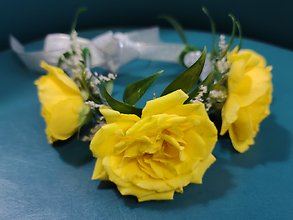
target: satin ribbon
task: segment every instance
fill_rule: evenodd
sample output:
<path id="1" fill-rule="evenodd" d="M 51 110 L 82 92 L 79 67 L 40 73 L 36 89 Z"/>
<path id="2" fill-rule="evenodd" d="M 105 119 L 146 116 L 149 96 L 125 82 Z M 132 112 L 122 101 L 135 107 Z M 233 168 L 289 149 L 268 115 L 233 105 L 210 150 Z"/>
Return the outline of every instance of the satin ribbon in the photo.
<path id="1" fill-rule="evenodd" d="M 125 33 L 109 31 L 97 36 L 90 40 L 85 38 L 78 37 L 77 41 L 82 48 L 86 47 L 90 49 L 91 55 L 91 68 L 96 67 L 102 67 L 112 72 L 116 73 L 121 66 L 135 59 L 143 59 L 155 61 L 163 61 L 167 62 L 178 63 L 178 58 L 185 46 L 183 44 L 167 43 L 160 41 L 159 31 L 159 27 L 154 27 Z M 12 49 L 29 69 L 36 71 L 42 71 L 39 66 L 41 59 L 53 65 L 56 65 L 60 56 L 65 52 L 69 50 L 71 44 L 69 35 L 59 33 L 47 35 L 44 41 L 44 47 L 42 51 L 26 52 L 24 48 L 18 40 L 12 36 L 10 38 L 10 44 Z M 195 62 L 201 54 L 197 52 L 190 52 L 184 59 L 185 64 L 189 66 Z M 203 72 L 205 72 L 211 68 L 206 64 Z"/>

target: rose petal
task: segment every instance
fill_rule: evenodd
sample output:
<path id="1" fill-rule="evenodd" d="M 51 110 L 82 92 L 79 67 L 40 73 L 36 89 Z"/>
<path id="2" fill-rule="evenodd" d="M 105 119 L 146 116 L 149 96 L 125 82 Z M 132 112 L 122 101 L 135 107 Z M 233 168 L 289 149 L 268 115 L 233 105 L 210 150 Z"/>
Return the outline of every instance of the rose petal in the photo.
<path id="1" fill-rule="evenodd" d="M 187 100 L 188 96 L 189 95 L 185 94 L 182 90 L 177 90 L 165 96 L 164 96 L 147 102 L 142 112 L 142 118 L 149 116 L 158 114 L 162 114 L 175 107 L 179 105 L 181 105 Z"/>
<path id="2" fill-rule="evenodd" d="M 52 108 L 52 112 L 49 119 L 48 120 L 47 128 L 48 136 L 51 136 L 53 139 L 64 140 L 68 139 L 75 131 L 78 128 L 79 124 L 79 114 L 81 111 L 83 104 L 83 100 L 79 97 L 75 98 L 73 98 L 67 99 L 58 103 Z"/>

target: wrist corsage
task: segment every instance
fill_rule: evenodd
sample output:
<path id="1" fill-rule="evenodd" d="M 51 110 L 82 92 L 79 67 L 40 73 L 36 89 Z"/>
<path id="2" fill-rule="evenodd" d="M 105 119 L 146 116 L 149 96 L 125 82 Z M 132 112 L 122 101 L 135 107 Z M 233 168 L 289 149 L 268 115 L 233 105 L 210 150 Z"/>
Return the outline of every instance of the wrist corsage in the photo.
<path id="1" fill-rule="evenodd" d="M 81 41 L 74 28 L 66 40 L 68 44 L 63 54 L 58 54 L 58 59 L 42 61 L 40 66 L 48 73 L 35 81 L 42 108 L 42 115 L 46 123 L 46 134 L 49 143 L 66 140 L 75 135 L 81 140 L 90 142 L 89 146 L 96 161 L 92 179 L 108 180 L 116 184 L 118 189 L 122 195 L 135 195 L 139 201 L 154 200 L 172 200 L 175 192 L 183 192 L 183 188 L 191 183 L 201 184 L 205 172 L 216 160 L 213 151 L 219 136 L 229 136 L 235 150 L 242 153 L 248 150 L 254 143 L 254 139 L 258 132 L 260 124 L 270 113 L 269 109 L 272 99 L 272 82 L 271 67 L 267 66 L 266 59 L 252 49 L 241 49 L 241 30 L 239 22 L 231 15 L 233 26 L 230 40 L 226 43 L 224 35 L 220 35 L 218 42 L 215 33 L 215 24 L 205 8 L 204 11 L 210 20 L 213 34 L 212 50 L 200 49 L 188 43 L 181 25 L 172 18 L 165 16 L 163 17 L 175 27 L 184 44 L 173 44 L 161 42 L 153 33 L 159 33 L 159 28 L 146 30 L 153 38 L 144 37 L 141 31 L 135 32 L 112 34 L 106 33 L 92 41 Z M 135 58 L 141 58 L 160 61 L 166 52 L 158 49 L 169 48 L 165 61 L 181 63 L 187 68 L 165 87 L 159 97 L 147 101 L 143 109 L 136 105 L 150 87 L 163 72 L 163 70 L 125 86 L 123 100 L 119 100 L 112 96 L 112 89 L 120 66 Z M 113 71 L 107 75 L 102 75 L 93 71 L 91 67 L 100 65 Z M 22 59 L 29 65 L 27 57 L 32 55 L 22 51 Z M 240 42 L 235 45 L 234 38 L 238 29 Z M 17 49 L 13 38 L 15 51 L 19 53 Z M 103 62 L 97 62 L 102 56 Z M 138 48 L 143 48 L 138 54 Z M 108 42 L 107 47 L 102 43 Z M 153 58 L 150 54 L 157 54 Z"/>

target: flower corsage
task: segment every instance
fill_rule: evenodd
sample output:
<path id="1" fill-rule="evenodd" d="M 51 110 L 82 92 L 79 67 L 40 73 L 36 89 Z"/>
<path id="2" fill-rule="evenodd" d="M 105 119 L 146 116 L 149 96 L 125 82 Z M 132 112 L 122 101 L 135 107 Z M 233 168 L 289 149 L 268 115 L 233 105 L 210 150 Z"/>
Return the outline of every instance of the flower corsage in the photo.
<path id="1" fill-rule="evenodd" d="M 252 49 L 241 49 L 241 30 L 239 22 L 231 15 L 233 24 L 232 33 L 228 42 L 222 34 L 216 42 L 215 25 L 208 12 L 204 9 L 210 20 L 213 34 L 213 41 L 212 50 L 207 52 L 206 48 L 200 49 L 187 43 L 182 27 L 172 18 L 165 16 L 164 19 L 170 22 L 180 34 L 183 44 L 175 50 L 182 48 L 181 53 L 177 54 L 179 63 L 184 64 L 187 68 L 168 84 L 159 97 L 147 101 L 144 107 L 140 108 L 136 104 L 150 87 L 162 73 L 161 71 L 132 83 L 126 86 L 123 96 L 123 101 L 115 99 L 111 94 L 113 85 L 116 77 L 116 73 L 110 73 L 105 76 L 91 70 L 92 50 L 80 43 L 74 28 L 70 35 L 70 49 L 60 56 L 57 63 L 52 65 L 42 61 L 41 67 L 47 71 L 46 75 L 42 76 L 35 82 L 42 107 L 42 115 L 46 123 L 46 132 L 49 143 L 66 140 L 73 136 L 77 136 L 81 140 L 90 142 L 89 146 L 96 161 L 92 178 L 102 180 L 108 180 L 116 184 L 118 189 L 122 195 L 132 195 L 137 197 L 138 201 L 157 200 L 169 200 L 173 198 L 175 192 L 183 192 L 184 187 L 191 183 L 201 184 L 205 171 L 217 160 L 212 152 L 219 137 L 225 135 L 230 137 L 232 145 L 236 151 L 242 153 L 248 150 L 254 143 L 254 139 L 259 130 L 260 124 L 270 113 L 269 109 L 272 99 L 272 82 L 271 67 L 267 66 L 266 59 Z M 240 42 L 235 45 L 234 38 L 238 29 Z M 118 55 L 123 57 L 123 49 Z M 159 48 L 160 42 L 155 41 Z"/>

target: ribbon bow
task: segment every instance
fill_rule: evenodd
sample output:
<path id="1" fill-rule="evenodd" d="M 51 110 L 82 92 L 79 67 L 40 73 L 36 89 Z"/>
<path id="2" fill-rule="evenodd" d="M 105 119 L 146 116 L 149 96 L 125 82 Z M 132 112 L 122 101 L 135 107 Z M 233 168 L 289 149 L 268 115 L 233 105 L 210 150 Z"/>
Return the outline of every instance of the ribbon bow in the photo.
<path id="1" fill-rule="evenodd" d="M 114 72 L 115 72 L 123 65 L 137 58 L 157 61 L 178 62 L 178 57 L 184 47 L 184 45 L 172 43 L 164 43 L 160 41 L 159 32 L 159 28 L 156 27 L 123 33 L 119 32 L 114 33 L 109 31 L 97 36 L 90 40 L 85 38 L 78 37 L 77 41 L 82 48 L 86 47 L 90 49 L 91 55 L 91 67 L 102 67 Z M 19 57 L 28 68 L 37 71 L 41 71 L 39 64 L 42 59 L 51 64 L 56 65 L 60 56 L 65 52 L 69 50 L 71 44 L 69 35 L 58 33 L 56 34 L 50 34 L 46 36 L 44 43 L 44 47 L 43 51 L 27 52 L 18 40 L 12 36 L 10 38 L 10 44 L 12 49 Z"/>

